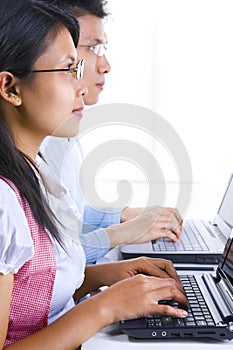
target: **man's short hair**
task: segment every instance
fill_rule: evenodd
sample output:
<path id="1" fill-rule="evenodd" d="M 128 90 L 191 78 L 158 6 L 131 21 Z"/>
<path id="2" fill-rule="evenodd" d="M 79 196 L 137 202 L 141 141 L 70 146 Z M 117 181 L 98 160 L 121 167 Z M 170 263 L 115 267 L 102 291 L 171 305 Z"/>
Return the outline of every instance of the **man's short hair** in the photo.
<path id="1" fill-rule="evenodd" d="M 40 0 L 40 1 L 49 3 L 54 5 L 71 14 L 76 17 L 78 17 L 86 15 L 92 15 L 102 19 L 106 18 L 109 14 L 106 9 L 107 1 L 105 0 L 65 0 L 67 1 L 61 0 Z"/>

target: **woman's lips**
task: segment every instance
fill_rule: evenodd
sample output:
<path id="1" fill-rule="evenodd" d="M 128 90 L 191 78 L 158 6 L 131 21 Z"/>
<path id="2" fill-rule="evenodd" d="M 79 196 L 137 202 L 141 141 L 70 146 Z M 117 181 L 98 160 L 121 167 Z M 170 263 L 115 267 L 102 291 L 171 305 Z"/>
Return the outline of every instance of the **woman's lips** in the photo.
<path id="1" fill-rule="evenodd" d="M 100 82 L 102 83 L 97 83 L 96 86 L 98 89 L 103 90 L 104 86 L 104 82 Z"/>
<path id="2" fill-rule="evenodd" d="M 72 113 L 80 116 L 81 118 L 82 116 L 82 112 L 84 108 L 83 106 L 76 109 L 73 109 Z"/>

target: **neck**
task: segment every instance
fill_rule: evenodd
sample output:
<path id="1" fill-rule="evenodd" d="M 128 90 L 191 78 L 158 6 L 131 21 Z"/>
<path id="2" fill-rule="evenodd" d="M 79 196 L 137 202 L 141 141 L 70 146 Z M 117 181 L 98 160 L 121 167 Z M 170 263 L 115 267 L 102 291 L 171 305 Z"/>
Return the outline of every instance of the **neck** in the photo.
<path id="1" fill-rule="evenodd" d="M 39 150 L 39 148 L 45 135 L 43 135 L 36 129 L 30 125 L 26 125 L 27 121 L 23 120 L 26 119 L 18 112 L 14 110 L 14 114 L 11 109 L 4 108 L 7 110 L 4 110 L 5 121 L 11 131 L 17 149 L 34 161 L 35 161 Z"/>
<path id="2" fill-rule="evenodd" d="M 33 169 L 34 172 L 38 174 L 36 175 L 39 175 L 39 171 L 36 164 L 34 160 L 32 160 L 29 156 L 22 152 L 21 152 L 24 158 L 32 169 Z"/>
<path id="3" fill-rule="evenodd" d="M 36 142 L 35 138 L 33 141 L 31 138 L 23 137 L 23 139 L 16 136 L 14 138 L 16 146 L 18 149 L 20 151 L 27 157 L 34 162 L 36 161 L 36 158 L 39 151 L 40 143 L 41 145 L 41 140 L 40 140 Z"/>

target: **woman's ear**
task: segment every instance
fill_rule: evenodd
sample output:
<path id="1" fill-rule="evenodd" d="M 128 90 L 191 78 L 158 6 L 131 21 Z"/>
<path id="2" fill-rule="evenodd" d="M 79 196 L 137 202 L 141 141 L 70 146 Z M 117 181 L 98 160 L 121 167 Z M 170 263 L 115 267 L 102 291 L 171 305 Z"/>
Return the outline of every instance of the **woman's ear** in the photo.
<path id="1" fill-rule="evenodd" d="M 0 73 L 0 97 L 1 97 L 6 101 L 7 101 L 13 105 L 16 106 L 20 106 L 22 102 L 20 95 L 19 90 L 16 85 L 16 81 L 14 76 L 9 72 L 5 71 L 1 72 Z"/>

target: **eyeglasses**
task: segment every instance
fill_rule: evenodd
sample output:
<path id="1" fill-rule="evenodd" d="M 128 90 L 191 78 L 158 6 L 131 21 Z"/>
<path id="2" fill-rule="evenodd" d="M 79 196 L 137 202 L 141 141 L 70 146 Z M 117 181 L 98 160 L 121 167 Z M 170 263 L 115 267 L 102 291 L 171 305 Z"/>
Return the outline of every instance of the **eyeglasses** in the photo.
<path id="1" fill-rule="evenodd" d="M 91 51 L 98 56 L 102 56 L 106 54 L 105 53 L 107 49 L 107 44 L 98 44 L 94 45 L 78 45 L 78 47 L 82 47 L 87 48 Z"/>
<path id="2" fill-rule="evenodd" d="M 84 59 L 82 59 L 78 61 L 76 67 L 74 68 L 55 69 L 41 70 L 35 70 L 28 72 L 31 73 L 49 72 L 53 72 L 66 71 L 72 74 L 72 76 L 78 80 L 79 80 L 83 77 L 84 69 Z M 17 73 L 26 73 L 26 71 L 21 71 Z"/>

